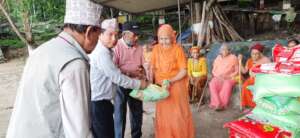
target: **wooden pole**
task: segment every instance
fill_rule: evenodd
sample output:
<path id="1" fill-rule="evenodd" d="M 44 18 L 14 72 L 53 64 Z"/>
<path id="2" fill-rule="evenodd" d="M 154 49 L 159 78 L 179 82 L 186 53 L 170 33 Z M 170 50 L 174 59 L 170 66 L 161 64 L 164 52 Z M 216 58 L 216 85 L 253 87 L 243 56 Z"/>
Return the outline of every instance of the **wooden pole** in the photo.
<path id="1" fill-rule="evenodd" d="M 191 18 L 190 16 L 191 20 L 191 27 L 194 23 L 194 21 L 193 14 L 194 16 L 193 11 L 194 13 L 193 8 L 193 0 L 191 0 L 190 3 L 190 14 Z M 191 37 L 192 35 L 192 45 L 194 42 L 194 36 L 193 31 Z"/>
<path id="2" fill-rule="evenodd" d="M 200 12 L 201 14 L 200 8 L 200 4 L 201 3 L 197 2 L 193 5 L 195 5 L 195 15 L 196 19 L 195 17 L 195 23 L 199 23 L 201 21 Z"/>
<path id="3" fill-rule="evenodd" d="M 196 16 L 196 23 L 200 18 L 200 26 L 198 32 L 198 40 L 197 44 L 198 46 L 202 46 L 204 41 L 206 41 L 206 44 L 209 44 L 215 41 L 240 41 L 244 39 L 235 31 L 235 30 L 233 26 L 227 16 L 222 10 L 218 4 L 216 0 L 205 0 L 201 2 L 203 2 L 201 15 L 199 14 L 200 12 L 196 2 L 195 4 Z"/>
<path id="4" fill-rule="evenodd" d="M 197 107 L 198 111 L 200 111 L 200 109 L 203 99 L 205 95 L 206 90 L 208 86 L 208 80 L 209 82 L 208 78 L 205 83 L 205 85 L 202 91 L 200 99 L 199 99 Z"/>
<path id="5" fill-rule="evenodd" d="M 181 13 L 180 4 L 180 0 L 177 0 L 178 10 L 178 17 L 179 31 L 179 42 L 181 45 L 181 32 L 182 34 L 181 29 Z"/>
<path id="6" fill-rule="evenodd" d="M 114 17 L 114 13 L 112 8 L 110 8 L 110 15 L 112 19 Z"/>
<path id="7" fill-rule="evenodd" d="M 242 102 L 242 89 L 241 76 L 242 75 L 241 70 L 241 66 L 242 68 L 241 62 L 239 62 L 239 76 L 238 74 L 239 78 L 238 80 L 239 90 L 240 104 L 239 108 L 240 106 L 240 111 L 244 110 L 243 109 Z"/>
<path id="8" fill-rule="evenodd" d="M 202 15 L 200 24 L 200 26 L 201 24 L 200 29 L 198 33 L 198 41 L 197 46 L 202 46 L 204 40 L 204 36 L 205 30 L 203 29 L 207 26 L 203 25 L 205 24 L 205 19 L 206 9 L 205 11 L 206 7 L 205 9 L 206 5 L 206 1 L 203 2 L 202 11 Z"/>

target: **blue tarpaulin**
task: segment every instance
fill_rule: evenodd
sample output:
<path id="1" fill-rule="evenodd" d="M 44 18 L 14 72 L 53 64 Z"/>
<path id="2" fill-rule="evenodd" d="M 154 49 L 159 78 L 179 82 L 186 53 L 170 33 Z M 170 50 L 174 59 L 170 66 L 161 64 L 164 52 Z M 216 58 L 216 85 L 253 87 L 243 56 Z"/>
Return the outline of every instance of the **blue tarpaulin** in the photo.
<path id="1" fill-rule="evenodd" d="M 188 28 L 188 29 L 181 33 L 181 37 L 180 35 L 178 35 L 176 41 L 177 39 L 177 42 L 187 43 L 188 38 L 192 35 L 192 31 L 191 28 Z"/>

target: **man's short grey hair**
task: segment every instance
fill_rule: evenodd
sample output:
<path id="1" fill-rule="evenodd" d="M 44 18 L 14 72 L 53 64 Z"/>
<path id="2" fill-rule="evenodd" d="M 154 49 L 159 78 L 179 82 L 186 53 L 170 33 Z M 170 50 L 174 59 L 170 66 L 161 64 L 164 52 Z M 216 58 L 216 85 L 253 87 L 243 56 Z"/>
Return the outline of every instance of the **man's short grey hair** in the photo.
<path id="1" fill-rule="evenodd" d="M 122 36 L 124 36 L 128 33 L 132 33 L 133 32 L 127 30 L 122 32 Z"/>
<path id="2" fill-rule="evenodd" d="M 220 46 L 220 51 L 225 48 L 226 48 L 230 53 L 232 49 L 231 48 L 229 44 L 230 43 L 222 43 L 221 48 Z"/>

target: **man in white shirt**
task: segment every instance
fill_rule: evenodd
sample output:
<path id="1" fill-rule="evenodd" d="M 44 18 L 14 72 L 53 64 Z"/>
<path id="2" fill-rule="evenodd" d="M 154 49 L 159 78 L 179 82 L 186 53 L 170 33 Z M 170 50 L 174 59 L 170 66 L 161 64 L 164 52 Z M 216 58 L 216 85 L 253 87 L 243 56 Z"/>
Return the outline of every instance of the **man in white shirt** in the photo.
<path id="1" fill-rule="evenodd" d="M 38 47 L 29 57 L 26 63 L 18 91 L 14 107 L 7 132 L 7 138 L 92 138 L 90 118 L 90 98 L 89 59 L 87 55 L 95 48 L 100 31 L 100 17 L 102 8 L 103 7 L 88 0 L 66 0 L 66 13 L 64 21 L 64 30 L 57 37 L 52 39 Z"/>
<path id="2" fill-rule="evenodd" d="M 136 89 L 145 89 L 148 85 L 147 81 L 143 80 L 132 79 L 122 74 L 119 68 L 116 67 L 113 61 L 113 53 L 112 48 L 116 45 L 117 39 L 118 29 L 118 25 L 116 19 L 107 19 L 102 22 L 101 27 L 101 32 L 99 36 L 99 40 L 97 45 L 94 51 L 89 55 L 90 59 L 91 69 L 91 73 L 90 77 L 91 79 L 92 101 L 92 125 L 93 133 L 96 138 L 114 138 L 114 122 L 113 118 L 114 108 L 111 102 L 113 99 L 116 92 L 116 88 L 118 85 L 125 88 Z"/>

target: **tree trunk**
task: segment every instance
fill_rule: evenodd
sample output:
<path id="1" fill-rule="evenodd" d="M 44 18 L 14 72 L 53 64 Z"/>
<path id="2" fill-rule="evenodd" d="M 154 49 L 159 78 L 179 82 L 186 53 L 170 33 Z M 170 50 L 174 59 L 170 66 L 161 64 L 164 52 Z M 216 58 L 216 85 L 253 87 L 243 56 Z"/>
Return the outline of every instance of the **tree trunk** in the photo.
<path id="1" fill-rule="evenodd" d="M 33 40 L 31 26 L 29 19 L 29 15 L 28 10 L 26 10 L 24 9 L 22 13 L 23 25 L 25 33 L 25 37 L 28 43 L 31 45 L 34 43 Z"/>
<path id="2" fill-rule="evenodd" d="M 29 44 L 26 39 L 22 36 L 20 32 L 17 28 L 16 26 L 11 19 L 9 15 L 4 8 L 1 2 L 0 7 L 0 8 L 4 15 L 7 19 L 9 23 L 13 30 L 21 40 L 23 42 L 27 45 L 29 45 Z"/>
<path id="3" fill-rule="evenodd" d="M 28 55 L 28 54 L 30 55 L 32 51 L 33 51 L 35 47 L 32 46 L 34 46 L 34 42 L 33 39 L 31 26 L 30 21 L 29 9 L 26 7 L 25 6 L 26 0 L 21 0 L 20 3 L 21 5 L 22 3 L 22 9 L 21 13 L 23 26 L 24 28 L 25 38 L 26 40 L 29 44 L 27 48 L 28 48 L 28 51 L 23 51 L 25 52 L 24 55 Z"/>
<path id="4" fill-rule="evenodd" d="M 9 23 L 13 30 L 21 40 L 25 45 L 26 43 L 26 47 L 27 46 L 29 51 L 26 53 L 29 53 L 29 55 L 31 51 L 29 50 L 32 50 L 33 49 L 29 42 L 25 39 L 17 28 L 13 21 L 11 19 L 9 15 L 4 8 L 1 2 L 0 7 L 0 8 L 4 15 L 7 19 Z"/>

